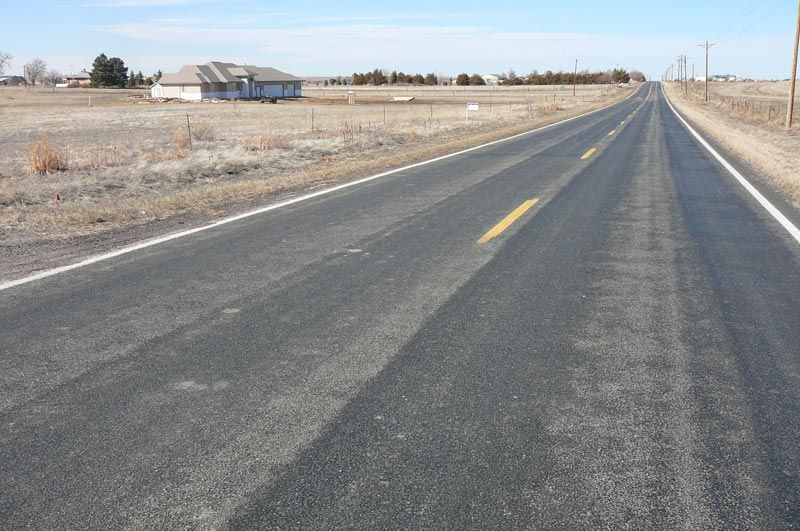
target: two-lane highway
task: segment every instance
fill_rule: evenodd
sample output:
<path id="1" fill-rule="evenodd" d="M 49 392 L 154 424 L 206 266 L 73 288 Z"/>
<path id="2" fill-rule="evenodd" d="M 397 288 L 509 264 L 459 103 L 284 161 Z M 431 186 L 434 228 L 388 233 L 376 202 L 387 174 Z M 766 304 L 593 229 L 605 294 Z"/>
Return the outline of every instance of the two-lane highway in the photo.
<path id="1" fill-rule="evenodd" d="M 5 527 L 268 528 L 418 528 L 556 527 L 787 528 L 800 519 L 800 244 L 697 142 L 669 108 L 658 85 L 650 83 L 620 104 L 556 126 L 52 276 L 0 291 L 0 519 Z"/>

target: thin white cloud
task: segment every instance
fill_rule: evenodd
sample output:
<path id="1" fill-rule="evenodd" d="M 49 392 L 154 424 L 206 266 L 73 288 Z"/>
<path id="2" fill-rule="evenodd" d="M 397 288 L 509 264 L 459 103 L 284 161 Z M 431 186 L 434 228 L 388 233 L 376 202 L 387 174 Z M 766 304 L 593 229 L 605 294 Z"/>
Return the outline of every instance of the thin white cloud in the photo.
<path id="1" fill-rule="evenodd" d="M 418 71 L 493 71 L 513 68 L 520 73 L 534 69 L 569 69 L 577 57 L 580 69 L 604 69 L 616 66 L 648 70 L 657 75 L 680 52 L 691 54 L 694 44 L 677 37 L 671 39 L 618 35 L 552 33 L 504 31 L 477 25 L 444 26 L 435 24 L 376 24 L 308 25 L 296 27 L 267 28 L 222 26 L 168 23 L 105 25 L 100 31 L 133 39 L 149 41 L 169 50 L 171 55 L 187 54 L 187 60 L 161 66 L 169 68 L 189 63 L 188 54 L 195 56 L 208 54 L 207 60 L 247 60 L 253 64 L 264 64 L 303 74 L 343 74 L 377 67 Z M 714 66 L 745 75 L 768 75 L 772 71 L 779 71 L 780 65 L 765 62 L 767 40 L 759 39 L 746 43 L 750 50 L 739 50 L 733 53 L 748 56 L 764 54 L 758 63 L 760 71 L 742 72 L 740 67 L 725 67 L 734 57 L 726 51 L 715 49 Z"/>
<path id="2" fill-rule="evenodd" d="M 82 4 L 82 7 L 107 7 L 111 8 L 120 7 L 156 7 L 161 6 L 184 5 L 192 3 L 192 0 L 100 0 L 100 1 Z"/>

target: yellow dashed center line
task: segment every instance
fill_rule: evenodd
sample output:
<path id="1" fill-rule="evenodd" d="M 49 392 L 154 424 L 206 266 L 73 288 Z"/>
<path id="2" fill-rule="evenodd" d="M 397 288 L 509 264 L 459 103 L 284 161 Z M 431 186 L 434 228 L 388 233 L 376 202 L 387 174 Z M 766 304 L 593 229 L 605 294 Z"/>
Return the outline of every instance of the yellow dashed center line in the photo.
<path id="1" fill-rule="evenodd" d="M 581 160 L 585 160 L 589 158 L 594 155 L 597 151 L 596 148 L 592 148 L 586 152 L 581 158 Z"/>
<path id="2" fill-rule="evenodd" d="M 608 135 L 609 136 L 614 136 L 616 134 L 616 130 L 612 130 Z"/>
<path id="3" fill-rule="evenodd" d="M 529 210 L 532 207 L 538 202 L 539 198 L 535 198 L 526 201 L 485 234 L 478 242 L 478 244 L 484 244 L 498 236 Z"/>

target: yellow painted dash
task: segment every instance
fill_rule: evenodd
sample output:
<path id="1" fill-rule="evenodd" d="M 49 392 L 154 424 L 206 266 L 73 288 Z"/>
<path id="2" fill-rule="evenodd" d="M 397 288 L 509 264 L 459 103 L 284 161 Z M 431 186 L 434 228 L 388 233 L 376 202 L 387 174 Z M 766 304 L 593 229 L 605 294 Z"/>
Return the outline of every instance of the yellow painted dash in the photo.
<path id="1" fill-rule="evenodd" d="M 616 134 L 616 130 L 612 130 L 608 135 L 609 136 L 614 136 Z"/>
<path id="2" fill-rule="evenodd" d="M 536 198 L 534 199 L 528 200 L 523 203 L 489 231 L 478 241 L 478 244 L 483 244 L 488 242 L 498 236 L 529 210 L 532 207 L 540 200 Z"/>
<path id="3" fill-rule="evenodd" d="M 584 154 L 581 158 L 581 160 L 585 160 L 589 158 L 594 155 L 597 151 L 596 148 L 592 148 Z"/>

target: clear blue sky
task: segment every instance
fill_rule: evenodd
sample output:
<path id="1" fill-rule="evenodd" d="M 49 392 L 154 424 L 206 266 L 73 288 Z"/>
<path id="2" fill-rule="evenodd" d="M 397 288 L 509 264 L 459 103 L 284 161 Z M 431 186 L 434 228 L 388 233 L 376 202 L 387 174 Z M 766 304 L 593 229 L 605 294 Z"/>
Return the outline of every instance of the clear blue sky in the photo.
<path id="1" fill-rule="evenodd" d="M 89 67 L 99 52 L 122 57 L 128 66 L 149 74 L 155 70 L 173 71 L 183 64 L 221 60 L 276 67 L 300 75 L 340 75 L 375 68 L 456 74 L 462 71 L 493 72 L 568 69 L 576 57 L 581 68 L 602 69 L 618 66 L 640 69 L 657 78 L 679 54 L 685 54 L 701 68 L 703 51 L 696 44 L 708 38 L 720 43 L 712 52 L 712 73 L 729 73 L 755 77 L 788 77 L 797 0 L 670 1 L 666 2 L 577 0 L 568 2 L 553 1 L 467 0 L 377 2 L 350 0 L 302 0 L 281 2 L 194 0 L 4 0 L 0 50 L 14 55 L 11 73 L 20 73 L 25 61 L 38 56 L 63 73 Z"/>

